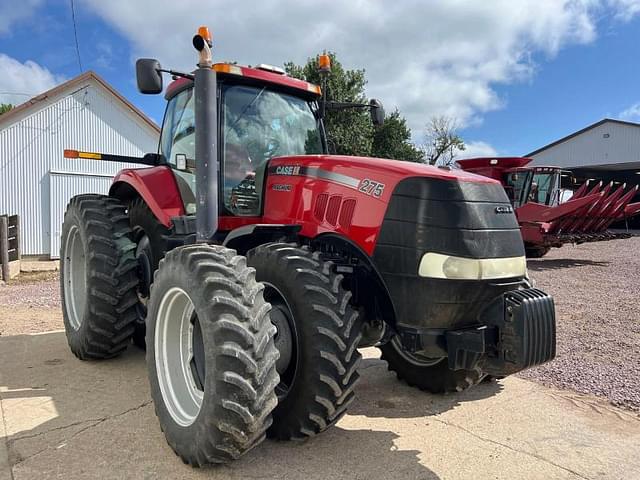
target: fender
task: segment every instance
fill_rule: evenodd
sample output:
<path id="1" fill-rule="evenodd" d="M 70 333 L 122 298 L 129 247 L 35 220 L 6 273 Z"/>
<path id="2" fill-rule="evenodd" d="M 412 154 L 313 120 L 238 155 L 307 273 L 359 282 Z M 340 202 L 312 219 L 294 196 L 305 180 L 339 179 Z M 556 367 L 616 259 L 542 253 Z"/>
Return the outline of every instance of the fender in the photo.
<path id="1" fill-rule="evenodd" d="M 109 191 L 109 195 L 123 200 L 129 200 L 139 195 L 149 207 L 160 223 L 167 227 L 172 225 L 171 218 L 175 216 L 181 216 L 185 214 L 182 199 L 174 176 L 169 167 L 165 166 L 159 166 L 150 168 L 121 170 L 115 177 Z"/>
<path id="2" fill-rule="evenodd" d="M 370 256 L 356 243 L 352 240 L 342 235 L 334 233 L 324 233 L 315 237 L 311 240 L 311 244 L 314 249 L 322 249 L 327 247 L 331 250 L 352 256 L 357 259 L 365 271 L 362 275 L 357 275 L 358 291 L 352 293 L 356 294 L 356 300 L 368 309 L 369 314 L 374 308 L 373 302 L 377 301 L 381 310 L 382 318 L 385 322 L 395 327 L 397 318 L 396 314 L 396 310 L 391 299 L 387 286 L 381 274 Z"/>
<path id="3" fill-rule="evenodd" d="M 223 242 L 224 246 L 234 249 L 239 253 L 244 254 L 250 249 L 262 244 L 277 241 L 296 241 L 302 225 L 292 224 L 252 224 L 239 227 L 229 232 Z"/>

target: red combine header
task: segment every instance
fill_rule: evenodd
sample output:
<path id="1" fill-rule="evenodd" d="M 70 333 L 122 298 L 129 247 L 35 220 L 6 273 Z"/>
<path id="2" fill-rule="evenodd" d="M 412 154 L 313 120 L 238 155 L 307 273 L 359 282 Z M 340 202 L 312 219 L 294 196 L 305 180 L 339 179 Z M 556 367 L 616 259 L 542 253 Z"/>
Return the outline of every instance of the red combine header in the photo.
<path id="1" fill-rule="evenodd" d="M 499 180 L 502 184 L 514 208 L 521 229 L 527 256 L 531 258 L 541 258 L 553 247 L 559 247 L 567 243 L 575 244 L 624 238 L 628 238 L 632 234 L 608 231 L 611 224 L 621 221 L 640 213 L 640 203 L 630 203 L 639 190 L 638 185 L 628 188 L 626 184 L 615 185 L 613 181 L 605 185 L 602 181 L 592 184 L 588 181 L 575 190 L 569 188 L 568 182 L 563 182 L 563 178 L 572 177 L 571 172 L 555 167 L 526 167 L 533 159 L 517 157 L 460 159 L 457 163 L 464 170 Z"/>

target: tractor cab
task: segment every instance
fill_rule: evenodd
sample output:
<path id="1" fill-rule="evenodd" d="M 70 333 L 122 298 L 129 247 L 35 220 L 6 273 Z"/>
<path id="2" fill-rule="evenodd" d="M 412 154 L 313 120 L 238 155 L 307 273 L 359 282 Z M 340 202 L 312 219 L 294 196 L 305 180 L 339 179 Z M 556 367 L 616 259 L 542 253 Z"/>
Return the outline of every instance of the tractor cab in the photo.
<path id="1" fill-rule="evenodd" d="M 218 105 L 219 127 L 218 157 L 219 161 L 221 215 L 258 216 L 261 211 L 262 191 L 267 163 L 272 157 L 325 153 L 326 148 L 322 123 L 318 111 L 319 87 L 287 76 L 265 66 L 256 69 L 227 64 L 216 64 L 212 67 L 218 74 Z M 195 190 L 196 157 L 195 148 L 195 108 L 193 82 L 188 79 L 178 79 L 168 86 L 165 97 L 168 101 L 163 123 L 159 151 L 163 159 L 172 169 L 176 177 L 187 214 L 196 214 Z"/>

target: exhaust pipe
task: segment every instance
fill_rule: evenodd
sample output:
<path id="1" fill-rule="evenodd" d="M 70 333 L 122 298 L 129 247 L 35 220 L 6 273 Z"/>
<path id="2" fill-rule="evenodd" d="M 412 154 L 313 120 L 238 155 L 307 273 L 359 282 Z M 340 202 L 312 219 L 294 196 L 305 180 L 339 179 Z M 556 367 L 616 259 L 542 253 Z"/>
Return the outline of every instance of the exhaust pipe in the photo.
<path id="1" fill-rule="evenodd" d="M 200 27 L 193 39 L 193 45 L 199 53 L 198 67 L 195 72 L 194 81 L 195 120 L 197 127 L 195 133 L 196 179 L 196 242 L 201 243 L 211 243 L 218 226 L 218 182 L 217 107 L 217 82 L 216 73 L 212 68 L 211 36 L 207 27 Z"/>

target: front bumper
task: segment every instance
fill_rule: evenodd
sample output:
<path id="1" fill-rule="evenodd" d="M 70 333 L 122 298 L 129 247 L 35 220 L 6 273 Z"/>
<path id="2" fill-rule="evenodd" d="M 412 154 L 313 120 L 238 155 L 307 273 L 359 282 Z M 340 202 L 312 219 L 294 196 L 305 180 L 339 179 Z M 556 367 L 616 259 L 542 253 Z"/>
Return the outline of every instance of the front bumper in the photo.
<path id="1" fill-rule="evenodd" d="M 555 312 L 553 298 L 540 290 L 530 288 L 508 291 L 495 298 L 481 313 L 475 326 L 461 329 L 444 331 L 431 329 L 419 330 L 401 327 L 398 332 L 404 347 L 408 350 L 428 357 L 447 356 L 450 370 L 480 368 L 484 373 L 497 376 L 509 375 L 524 369 L 550 361 L 556 356 L 556 335 Z"/>

